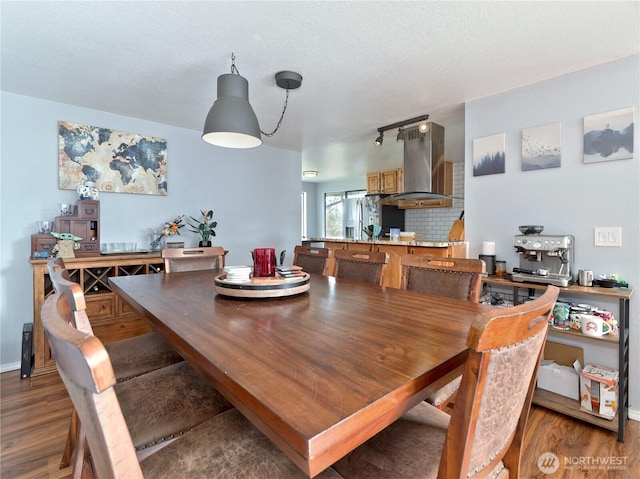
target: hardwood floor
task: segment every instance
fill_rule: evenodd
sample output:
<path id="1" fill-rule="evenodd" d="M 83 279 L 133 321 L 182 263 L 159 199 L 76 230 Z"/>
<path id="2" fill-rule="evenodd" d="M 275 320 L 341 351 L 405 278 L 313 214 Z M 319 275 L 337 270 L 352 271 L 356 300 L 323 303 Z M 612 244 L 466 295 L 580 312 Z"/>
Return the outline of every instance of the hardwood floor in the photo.
<path id="1" fill-rule="evenodd" d="M 28 380 L 20 380 L 18 370 L 0 374 L 0 478 L 5 479 L 28 479 L 60 477 L 58 468 L 66 438 L 71 410 L 71 402 L 57 373 Z M 618 443 L 616 434 L 541 408 L 533 405 L 525 441 L 525 450 L 522 462 L 521 478 L 536 479 L 566 478 L 633 479 L 640 477 L 640 422 L 628 421 L 625 433 L 625 443 Z M 538 467 L 538 458 L 549 451 L 559 458 L 559 470 L 545 475 Z"/>

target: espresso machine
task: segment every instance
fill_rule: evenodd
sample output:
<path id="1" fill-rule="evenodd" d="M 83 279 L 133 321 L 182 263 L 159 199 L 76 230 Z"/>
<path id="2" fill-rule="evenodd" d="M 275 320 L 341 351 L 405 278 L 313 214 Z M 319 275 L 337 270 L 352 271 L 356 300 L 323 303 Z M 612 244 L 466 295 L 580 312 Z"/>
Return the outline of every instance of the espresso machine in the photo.
<path id="1" fill-rule="evenodd" d="M 515 282 L 522 282 L 548 284 L 566 288 L 572 281 L 574 262 L 574 237 L 569 235 L 560 236 L 536 234 L 524 234 L 514 236 L 513 244 L 519 256 L 519 268 L 514 267 L 511 279 Z"/>

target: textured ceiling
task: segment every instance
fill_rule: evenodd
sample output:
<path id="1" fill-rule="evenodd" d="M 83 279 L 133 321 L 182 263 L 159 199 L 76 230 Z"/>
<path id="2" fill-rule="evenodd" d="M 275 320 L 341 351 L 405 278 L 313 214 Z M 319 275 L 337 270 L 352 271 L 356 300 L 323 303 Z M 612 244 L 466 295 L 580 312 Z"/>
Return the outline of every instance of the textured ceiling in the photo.
<path id="1" fill-rule="evenodd" d="M 635 54 L 640 53 L 640 2 L 485 2 L 323 1 L 95 2 L 1 2 L 1 86 L 3 90 L 200 131 L 216 93 L 216 76 L 230 71 L 230 54 L 235 52 L 237 69 L 250 83 L 250 99 L 264 131 L 271 131 L 277 123 L 286 93 L 275 85 L 274 74 L 281 70 L 294 70 L 304 77 L 301 89 L 290 92 L 288 109 L 280 132 L 264 141 L 265 145 L 302 151 L 303 169 L 320 169 L 318 180 L 362 175 L 368 170 L 383 168 L 398 150 L 389 131 L 383 149 L 371 146 L 378 127 L 429 112 L 431 119 L 457 132 L 463 123 L 463 102 Z"/>

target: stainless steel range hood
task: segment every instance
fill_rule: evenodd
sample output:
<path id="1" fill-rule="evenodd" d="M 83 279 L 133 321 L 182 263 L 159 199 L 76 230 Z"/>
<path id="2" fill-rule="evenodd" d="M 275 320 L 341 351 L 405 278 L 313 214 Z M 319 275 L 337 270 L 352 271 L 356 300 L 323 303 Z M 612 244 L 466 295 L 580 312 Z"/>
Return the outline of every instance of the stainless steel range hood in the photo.
<path id="1" fill-rule="evenodd" d="M 442 199 L 452 199 L 452 191 L 446 191 L 444 172 L 445 163 L 444 154 L 444 127 L 434 123 L 430 123 L 429 131 L 423 134 L 418 132 L 417 127 L 405 130 L 404 153 L 404 192 L 385 197 L 382 203 L 397 205 L 403 201 Z"/>

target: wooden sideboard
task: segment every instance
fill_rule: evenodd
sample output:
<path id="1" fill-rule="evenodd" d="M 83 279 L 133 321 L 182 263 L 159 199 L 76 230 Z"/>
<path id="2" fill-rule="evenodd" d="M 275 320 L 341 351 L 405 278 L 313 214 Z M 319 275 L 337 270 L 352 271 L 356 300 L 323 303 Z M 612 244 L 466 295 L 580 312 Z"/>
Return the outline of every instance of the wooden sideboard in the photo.
<path id="1" fill-rule="evenodd" d="M 160 272 L 164 270 L 164 263 L 159 253 L 137 253 L 135 254 L 120 254 L 63 259 L 69 272 L 71 280 L 80 284 L 85 294 L 88 315 L 95 335 L 106 343 L 123 339 L 151 331 L 145 321 L 119 297 L 109 289 L 108 277 L 134 275 Z M 33 305 L 34 309 L 33 324 L 33 341 L 34 361 L 32 376 L 37 376 L 53 372 L 56 368 L 40 318 L 40 314 L 43 302 L 53 291 L 47 268 L 47 260 L 30 260 L 33 270 Z"/>

